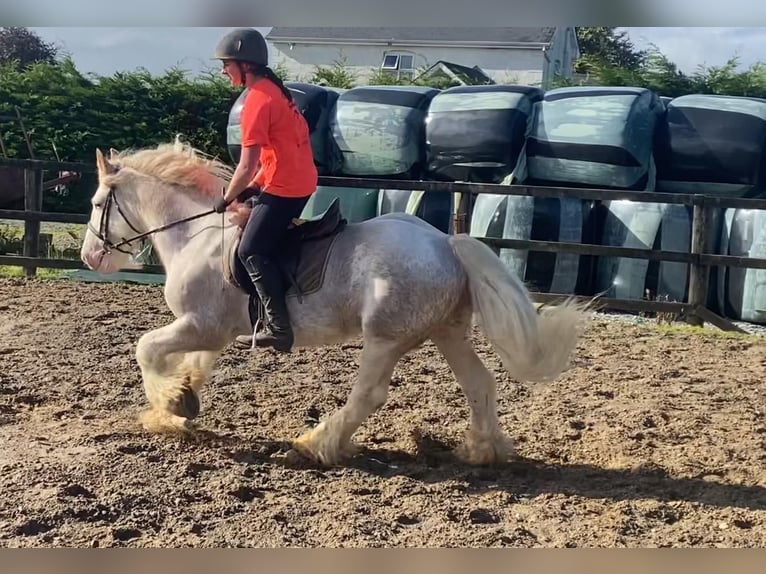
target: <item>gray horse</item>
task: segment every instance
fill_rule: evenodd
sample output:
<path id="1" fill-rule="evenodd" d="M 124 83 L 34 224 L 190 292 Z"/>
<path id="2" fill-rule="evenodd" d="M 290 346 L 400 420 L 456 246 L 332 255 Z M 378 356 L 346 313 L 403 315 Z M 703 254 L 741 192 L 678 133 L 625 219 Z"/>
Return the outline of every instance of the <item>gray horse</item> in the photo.
<path id="1" fill-rule="evenodd" d="M 511 376 L 518 381 L 552 381 L 566 369 L 590 312 L 584 305 L 570 302 L 537 311 L 524 286 L 485 244 L 467 235 L 446 235 L 415 216 L 391 214 L 344 227 L 330 249 L 323 286 L 300 301 L 294 297 L 287 299 L 297 347 L 337 344 L 362 335 L 363 345 L 358 376 L 345 405 L 292 443 L 295 451 L 323 465 L 338 464 L 353 451 L 352 434 L 376 410 L 386 402 L 391 375 L 401 356 L 430 339 L 443 355 L 466 395 L 472 416 L 464 441 L 455 453 L 470 465 L 504 462 L 514 454 L 512 442 L 498 424 L 495 380 L 471 346 L 470 333 L 474 317 Z M 149 432 L 194 432 L 192 421 L 199 412 L 199 394 L 222 350 L 239 335 L 252 332 L 246 294 L 224 278 L 222 265 L 239 228 L 210 209 L 231 174 L 231 168 L 178 141 L 155 148 L 121 153 L 112 150 L 108 159 L 97 149 L 99 185 L 92 198 L 92 213 L 80 255 L 90 269 L 106 274 L 125 268 L 138 250 L 141 238 L 150 237 L 166 271 L 165 300 L 176 319 L 170 324 L 140 336 L 135 350 L 150 408 L 138 417 Z"/>

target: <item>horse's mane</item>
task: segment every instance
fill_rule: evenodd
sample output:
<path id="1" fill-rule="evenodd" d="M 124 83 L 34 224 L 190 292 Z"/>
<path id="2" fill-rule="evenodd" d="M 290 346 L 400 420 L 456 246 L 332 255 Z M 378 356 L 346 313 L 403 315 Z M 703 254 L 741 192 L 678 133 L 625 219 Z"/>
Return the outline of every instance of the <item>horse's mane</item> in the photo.
<path id="1" fill-rule="evenodd" d="M 161 144 L 154 148 L 121 151 L 111 157 L 109 161 L 118 168 L 125 167 L 158 179 L 166 184 L 195 188 L 204 195 L 218 198 L 222 192 L 222 187 L 230 180 L 234 169 L 217 159 L 210 156 L 177 139 L 172 143 Z M 116 183 L 121 174 L 121 169 L 103 179 L 105 184 Z"/>

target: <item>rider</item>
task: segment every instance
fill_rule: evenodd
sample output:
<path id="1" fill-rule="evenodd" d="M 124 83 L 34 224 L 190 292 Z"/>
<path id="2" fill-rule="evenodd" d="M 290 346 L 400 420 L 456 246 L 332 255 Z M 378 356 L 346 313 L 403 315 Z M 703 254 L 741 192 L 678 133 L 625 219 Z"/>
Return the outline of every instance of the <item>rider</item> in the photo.
<path id="1" fill-rule="evenodd" d="M 225 35 L 215 49 L 214 58 L 223 61 L 223 75 L 228 76 L 232 84 L 249 89 L 240 115 L 241 145 L 240 159 L 225 193 L 215 204 L 216 211 L 221 213 L 244 192 L 256 192 L 253 207 L 241 238 L 238 255 L 247 270 L 265 310 L 266 318 L 265 330 L 249 336 L 236 338 L 238 343 L 254 347 L 270 346 L 280 351 L 289 352 L 294 340 L 286 305 L 284 280 L 275 260 L 292 219 L 297 218 L 316 189 L 318 174 L 314 163 L 307 122 L 294 104 L 291 93 L 268 66 L 268 50 L 265 39 L 256 29 L 238 28 Z"/>

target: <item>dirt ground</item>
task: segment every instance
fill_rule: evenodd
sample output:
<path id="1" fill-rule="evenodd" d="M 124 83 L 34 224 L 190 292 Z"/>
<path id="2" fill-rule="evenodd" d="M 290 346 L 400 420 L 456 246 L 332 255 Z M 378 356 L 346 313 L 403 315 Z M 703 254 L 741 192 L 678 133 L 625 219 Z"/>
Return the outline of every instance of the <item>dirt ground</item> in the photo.
<path id="1" fill-rule="evenodd" d="M 203 398 L 199 425 L 205 432 L 201 442 L 146 435 L 134 418 L 146 404 L 133 354 L 138 335 L 169 321 L 160 286 L 1 279 L 0 296 L 0 547 L 64 546 L 284 546 L 609 547 L 613 546 L 758 547 L 766 546 L 766 337 L 730 337 L 681 329 L 662 330 L 650 321 L 596 319 L 588 330 L 571 369 L 554 385 L 525 387 L 504 375 L 495 356 L 478 333 L 475 344 L 499 380 L 501 423 L 516 441 L 521 460 L 504 467 L 472 468 L 457 462 L 450 454 L 467 425 L 468 407 L 447 365 L 430 344 L 404 358 L 396 370 L 388 402 L 355 435 L 365 450 L 343 467 L 328 470 L 289 462 L 287 442 L 344 403 L 355 373 L 359 344 L 296 352 L 289 356 L 228 350 Z"/>

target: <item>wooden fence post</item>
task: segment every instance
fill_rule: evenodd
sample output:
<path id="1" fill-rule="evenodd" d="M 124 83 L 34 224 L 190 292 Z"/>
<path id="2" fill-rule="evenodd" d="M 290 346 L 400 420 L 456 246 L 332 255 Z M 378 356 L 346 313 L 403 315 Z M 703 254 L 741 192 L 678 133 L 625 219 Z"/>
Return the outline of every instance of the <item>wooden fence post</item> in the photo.
<path id="1" fill-rule="evenodd" d="M 25 211 L 42 211 L 43 183 L 43 173 L 41 169 L 25 168 L 24 173 L 25 199 Z M 25 227 L 23 243 L 23 256 L 36 259 L 39 255 L 40 221 L 33 221 L 25 220 Z M 35 276 L 37 268 L 35 265 L 29 265 L 24 267 L 26 276 Z"/>
<path id="2" fill-rule="evenodd" d="M 691 246 L 690 252 L 696 256 L 707 252 L 707 241 L 708 233 L 707 228 L 711 219 L 712 207 L 705 202 L 705 198 L 701 197 L 699 201 L 694 201 Z M 688 301 L 694 309 L 706 307 L 709 282 L 709 265 L 693 261 L 690 266 Z M 705 321 L 693 311 L 686 319 L 690 325 L 702 326 Z"/>

